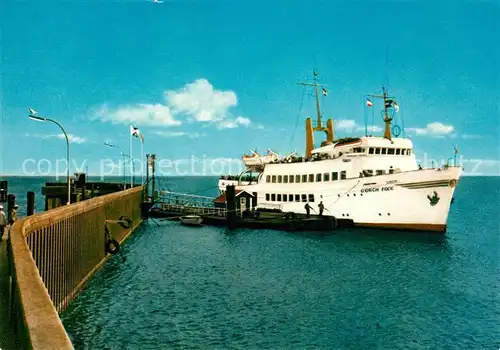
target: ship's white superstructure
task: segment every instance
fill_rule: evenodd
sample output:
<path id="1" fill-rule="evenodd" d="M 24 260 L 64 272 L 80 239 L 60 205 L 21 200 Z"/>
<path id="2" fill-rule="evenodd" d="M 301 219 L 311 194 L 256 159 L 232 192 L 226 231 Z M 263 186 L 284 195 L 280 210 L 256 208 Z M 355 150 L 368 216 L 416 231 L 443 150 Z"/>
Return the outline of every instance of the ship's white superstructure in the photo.
<path id="1" fill-rule="evenodd" d="M 328 128 L 322 127 L 319 111 L 317 124 L 314 129 L 310 120 L 306 121 L 306 158 L 291 157 L 271 161 L 261 166 L 248 167 L 248 171 L 255 171 L 259 174 L 254 180 L 243 183 L 237 179 L 219 179 L 219 189 L 223 193 L 227 185 L 235 184 L 237 188 L 254 194 L 258 208 L 278 209 L 284 212 L 306 213 L 306 202 L 318 213 L 318 203 L 325 205 L 323 215 L 330 215 L 340 219 L 349 219 L 357 226 L 424 230 L 445 232 L 454 191 L 461 174 L 461 168 L 456 166 L 422 169 L 417 163 L 411 139 L 392 137 L 389 110 L 396 102 L 389 98 L 384 90 L 383 96 L 385 117 L 385 131 L 383 137 L 366 136 L 335 140 L 333 136 L 333 122 L 328 121 Z M 325 131 L 328 139 L 318 148 L 313 147 L 313 131 Z"/>

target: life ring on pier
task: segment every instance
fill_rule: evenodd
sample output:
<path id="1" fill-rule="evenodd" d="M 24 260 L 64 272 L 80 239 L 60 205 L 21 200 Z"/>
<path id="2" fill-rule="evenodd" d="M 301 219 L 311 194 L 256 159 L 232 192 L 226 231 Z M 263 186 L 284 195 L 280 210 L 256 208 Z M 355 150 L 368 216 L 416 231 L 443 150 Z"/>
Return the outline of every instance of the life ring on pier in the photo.
<path id="1" fill-rule="evenodd" d="M 114 255 L 118 253 L 120 249 L 120 245 L 116 240 L 112 239 L 108 239 L 105 246 L 106 252 L 112 255 Z"/>

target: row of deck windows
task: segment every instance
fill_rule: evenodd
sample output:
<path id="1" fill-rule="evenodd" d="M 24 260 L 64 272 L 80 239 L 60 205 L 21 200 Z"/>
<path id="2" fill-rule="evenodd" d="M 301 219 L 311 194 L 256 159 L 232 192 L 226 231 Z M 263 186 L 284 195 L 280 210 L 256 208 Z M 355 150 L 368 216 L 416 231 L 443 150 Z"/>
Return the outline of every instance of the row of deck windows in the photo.
<path id="1" fill-rule="evenodd" d="M 331 173 L 325 173 L 294 175 L 266 175 L 266 183 L 308 183 L 317 182 L 334 181 L 339 180 L 339 172 L 333 172 Z M 340 171 L 340 180 L 346 179 L 346 171 Z"/>
<path id="2" fill-rule="evenodd" d="M 411 155 L 411 149 L 388 148 L 378 148 L 371 147 L 367 150 L 369 154 L 396 155 Z M 360 148 L 358 148 L 358 149 L 360 153 L 364 153 L 364 149 Z M 359 153 L 357 152 L 355 151 L 355 153 Z"/>
<path id="3" fill-rule="evenodd" d="M 265 195 L 266 201 L 289 202 L 314 202 L 314 194 L 272 194 L 266 193 Z"/>

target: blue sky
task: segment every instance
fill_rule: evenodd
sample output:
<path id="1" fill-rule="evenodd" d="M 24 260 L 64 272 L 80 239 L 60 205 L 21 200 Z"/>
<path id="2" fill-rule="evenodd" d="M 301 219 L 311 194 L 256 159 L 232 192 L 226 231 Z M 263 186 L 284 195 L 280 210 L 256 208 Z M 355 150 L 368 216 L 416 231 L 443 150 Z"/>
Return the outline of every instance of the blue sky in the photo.
<path id="1" fill-rule="evenodd" d="M 304 152 L 304 119 L 315 113 L 313 98 L 307 94 L 300 109 L 303 90 L 296 82 L 310 77 L 315 65 L 329 92 L 322 102 L 324 116 L 335 118 L 337 136 L 358 136 L 364 134 L 364 94 L 379 91 L 386 82 L 386 48 L 389 60 L 389 93 L 396 97 L 401 109 L 395 121 L 400 124 L 403 115 L 406 135 L 412 138 L 419 159 L 445 160 L 453 155 L 453 147 L 457 144 L 467 173 L 500 174 L 499 166 L 500 6 L 497 1 L 216 1 L 170 0 L 157 5 L 147 0 L 107 1 L 49 1 L 2 1 L 0 10 L 2 32 L 1 53 L 1 130 L 0 174 L 22 174 L 24 160 L 33 159 L 28 171 L 39 173 L 49 171 L 45 163 L 38 172 L 35 165 L 45 158 L 53 163 L 65 157 L 64 143 L 55 124 L 34 122 L 27 118 L 27 108 L 32 107 L 42 115 L 57 119 L 72 136 L 71 152 L 76 165 L 87 167 L 90 173 L 98 173 L 102 158 L 119 159 L 119 152 L 103 145 L 104 141 L 114 142 L 129 152 L 129 123 L 141 129 L 145 139 L 145 151 L 169 160 L 196 158 L 202 159 L 238 158 L 251 147 L 264 152 L 268 147 L 284 155 L 292 151 Z M 139 157 L 139 141 L 134 139 L 134 156 Z M 382 127 L 377 112 L 376 125 Z"/>

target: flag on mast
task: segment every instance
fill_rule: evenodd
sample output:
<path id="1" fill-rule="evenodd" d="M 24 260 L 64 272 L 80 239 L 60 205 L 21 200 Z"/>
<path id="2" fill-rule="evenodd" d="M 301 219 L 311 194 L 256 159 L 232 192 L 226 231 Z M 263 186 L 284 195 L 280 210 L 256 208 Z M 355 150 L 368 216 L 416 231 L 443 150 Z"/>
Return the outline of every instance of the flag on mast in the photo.
<path id="1" fill-rule="evenodd" d="M 366 98 L 366 106 L 369 107 L 373 106 L 373 103 L 370 99 Z"/>
<path id="2" fill-rule="evenodd" d="M 322 92 L 323 96 L 327 96 L 328 92 L 325 88 L 322 88 Z"/>
<path id="3" fill-rule="evenodd" d="M 130 128 L 130 135 L 140 139 L 142 143 L 143 141 L 144 143 L 144 138 L 142 133 L 141 133 L 139 129 L 131 125 Z"/>
<path id="4" fill-rule="evenodd" d="M 394 101 L 393 104 L 393 106 L 396 112 L 399 112 L 399 107 L 396 101 Z"/>

